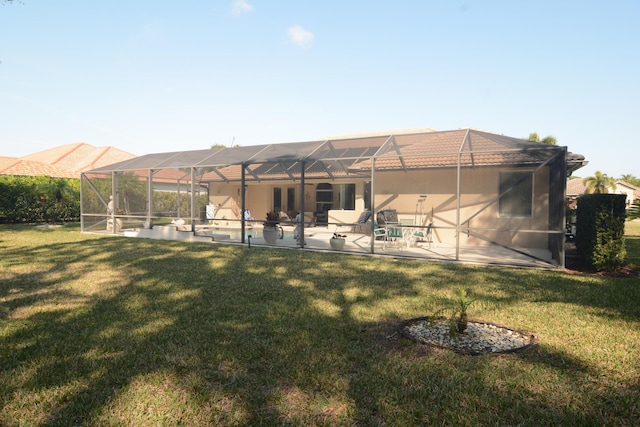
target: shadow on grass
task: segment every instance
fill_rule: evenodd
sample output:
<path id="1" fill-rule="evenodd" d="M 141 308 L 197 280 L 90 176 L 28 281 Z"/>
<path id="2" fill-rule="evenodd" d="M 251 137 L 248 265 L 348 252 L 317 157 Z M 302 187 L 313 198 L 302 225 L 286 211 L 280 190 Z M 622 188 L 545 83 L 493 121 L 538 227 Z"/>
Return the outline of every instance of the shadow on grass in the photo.
<path id="1" fill-rule="evenodd" d="M 545 347 L 515 356 L 470 358 L 447 353 L 437 357 L 409 358 L 402 352 L 390 352 L 374 343 L 382 332 L 379 326 L 397 320 L 403 304 L 413 305 L 431 290 L 443 290 L 455 283 L 471 283 L 480 294 L 484 286 L 491 287 L 484 295 L 508 304 L 522 299 L 592 304 L 627 316 L 637 312 L 627 301 L 597 299 L 597 286 L 619 286 L 602 280 L 583 282 L 558 273 L 540 273 L 534 282 L 524 270 L 466 268 L 297 251 L 113 238 L 90 238 L 14 248 L 7 242 L 2 263 L 9 268 L 0 287 L 3 306 L 0 348 L 2 423 L 18 424 L 16 417 L 29 416 L 35 425 L 170 424 L 213 425 L 426 424 L 437 421 L 492 424 L 499 418 L 509 424 L 527 423 L 533 415 L 544 421 L 597 420 L 600 404 L 586 410 L 580 399 L 597 403 L 606 398 L 624 397 L 633 390 L 588 390 L 591 368 L 568 355 Z M 557 391 L 529 387 L 543 376 L 546 384 L 560 384 Z M 549 399 L 564 390 L 566 403 Z M 625 406 L 615 406 L 614 415 L 622 419 Z M 460 412 L 459 407 L 477 408 Z"/>
<path id="2" fill-rule="evenodd" d="M 637 398 L 638 383 L 615 383 L 606 387 L 600 386 L 601 373 L 567 353 L 542 345 L 506 355 L 464 357 L 440 349 L 404 342 L 387 351 L 388 359 L 398 358 L 404 362 L 402 367 L 393 372 L 371 370 L 367 376 L 358 376 L 353 383 L 353 395 L 364 412 L 360 422 L 368 425 L 373 420 L 382 424 L 389 413 L 402 413 L 416 425 L 446 424 L 451 425 L 629 425 L 630 420 L 640 414 Z M 382 394 L 377 394 L 374 390 L 387 390 Z"/>

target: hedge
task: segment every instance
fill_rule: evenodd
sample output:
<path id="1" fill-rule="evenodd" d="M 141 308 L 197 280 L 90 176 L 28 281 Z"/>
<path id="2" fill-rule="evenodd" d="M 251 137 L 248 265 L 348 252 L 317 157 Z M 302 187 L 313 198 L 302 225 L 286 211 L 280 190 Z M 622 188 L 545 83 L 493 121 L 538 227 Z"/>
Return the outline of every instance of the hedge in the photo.
<path id="1" fill-rule="evenodd" d="M 79 221 L 80 216 L 79 179 L 59 178 L 54 178 L 43 176 L 18 176 L 0 175 L 0 223 L 6 224 L 17 223 L 54 223 L 74 221 Z"/>
<path id="2" fill-rule="evenodd" d="M 625 209 L 626 195 L 604 194 L 587 194 L 578 198 L 577 218 L 576 247 L 581 256 L 593 267 L 599 271 L 614 271 L 623 266 L 626 250 L 623 236 L 626 216 Z"/>

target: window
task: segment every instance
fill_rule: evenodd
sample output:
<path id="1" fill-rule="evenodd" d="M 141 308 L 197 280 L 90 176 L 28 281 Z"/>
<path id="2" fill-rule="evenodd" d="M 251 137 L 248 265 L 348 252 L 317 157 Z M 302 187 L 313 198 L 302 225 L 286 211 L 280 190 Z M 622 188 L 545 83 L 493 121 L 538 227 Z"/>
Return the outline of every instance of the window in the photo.
<path id="1" fill-rule="evenodd" d="M 368 181 L 364 183 L 364 192 L 363 196 L 364 202 L 364 208 L 367 210 L 371 210 L 371 183 L 372 182 Z"/>
<path id="2" fill-rule="evenodd" d="M 339 200 L 339 209 L 351 210 L 355 210 L 355 184 L 341 184 L 333 186 L 337 188 Z"/>
<path id="3" fill-rule="evenodd" d="M 533 189 L 533 175 L 531 171 L 505 171 L 500 173 L 499 195 L 501 194 L 499 201 L 499 217 L 532 217 Z"/>
<path id="4" fill-rule="evenodd" d="M 317 185 L 316 190 L 316 211 L 325 212 L 330 209 L 338 209 L 355 210 L 356 188 L 355 184 L 336 184 L 322 183 Z"/>
<path id="5" fill-rule="evenodd" d="M 316 190 L 316 212 L 325 212 L 333 208 L 333 186 L 328 183 L 322 183 L 317 185 Z"/>
<path id="6" fill-rule="evenodd" d="M 282 192 L 281 188 L 273 188 L 273 212 L 279 213 L 282 209 Z"/>

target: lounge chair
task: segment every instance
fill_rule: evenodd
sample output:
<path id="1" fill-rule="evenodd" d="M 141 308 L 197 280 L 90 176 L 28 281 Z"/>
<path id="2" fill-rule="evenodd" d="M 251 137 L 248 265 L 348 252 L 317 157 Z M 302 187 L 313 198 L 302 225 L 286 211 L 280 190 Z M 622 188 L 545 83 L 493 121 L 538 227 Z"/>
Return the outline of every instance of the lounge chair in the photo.
<path id="1" fill-rule="evenodd" d="M 353 233 L 359 233 L 363 234 L 370 235 L 371 231 L 371 219 L 372 215 L 371 211 L 366 210 L 361 213 L 352 230 Z"/>

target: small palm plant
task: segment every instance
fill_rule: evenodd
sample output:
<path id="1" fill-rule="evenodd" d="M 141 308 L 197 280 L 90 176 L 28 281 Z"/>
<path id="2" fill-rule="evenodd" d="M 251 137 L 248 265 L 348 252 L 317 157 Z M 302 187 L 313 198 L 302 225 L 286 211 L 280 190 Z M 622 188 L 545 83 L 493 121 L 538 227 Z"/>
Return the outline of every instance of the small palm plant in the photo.
<path id="1" fill-rule="evenodd" d="M 469 291 L 463 288 L 457 288 L 454 298 L 448 297 L 438 297 L 429 302 L 427 306 L 434 306 L 441 307 L 434 313 L 433 317 L 437 317 L 446 312 L 449 314 L 448 318 L 451 336 L 455 336 L 459 333 L 464 333 L 467 327 L 468 321 L 468 309 L 475 303 L 479 301 L 475 298 L 471 298 Z"/>

